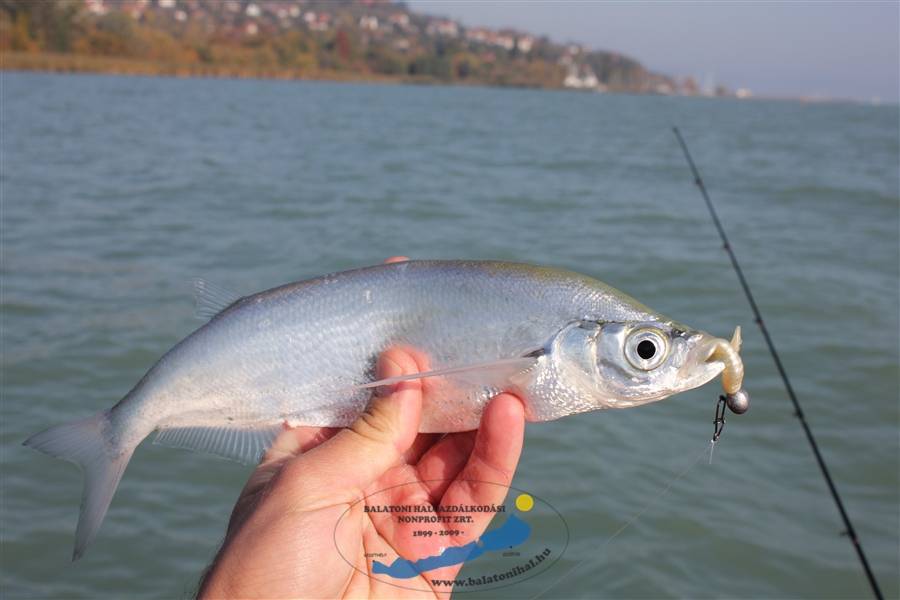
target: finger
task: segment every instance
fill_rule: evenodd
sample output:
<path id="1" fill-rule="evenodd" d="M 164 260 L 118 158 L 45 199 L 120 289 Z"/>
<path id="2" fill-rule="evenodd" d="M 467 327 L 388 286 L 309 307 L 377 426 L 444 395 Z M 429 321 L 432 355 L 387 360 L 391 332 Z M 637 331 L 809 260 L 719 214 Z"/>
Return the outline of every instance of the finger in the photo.
<path id="1" fill-rule="evenodd" d="M 403 456 L 403 460 L 408 464 L 416 464 L 421 457 L 441 436 L 440 434 L 419 434 L 413 443 Z M 431 369 L 429 359 L 427 355 L 421 351 L 413 347 L 402 345 L 393 347 L 392 352 L 402 352 L 412 357 L 417 367 L 417 372 L 423 372 Z M 422 379 L 422 387 L 423 401 L 428 388 L 428 382 Z M 397 258 L 406 258 L 404 257 L 394 257 Z"/>
<path id="2" fill-rule="evenodd" d="M 417 476 L 427 490 L 431 502 L 436 503 L 444 494 L 447 488 L 465 465 L 474 446 L 476 435 L 475 431 L 448 434 L 426 452 L 419 461 L 416 467 Z"/>
<path id="3" fill-rule="evenodd" d="M 279 475 L 274 487 L 286 486 L 285 497 L 291 498 L 295 506 L 310 509 L 316 506 L 355 501 L 372 482 L 401 461 L 416 439 L 420 420 L 422 403 L 421 382 L 417 379 L 396 384 L 388 395 L 374 397 L 365 412 L 348 428 L 340 431 L 325 443 L 288 462 Z M 381 379 L 420 372 L 420 368 L 413 355 L 401 349 L 390 349 L 381 355 L 377 367 L 377 376 Z"/>
<path id="4" fill-rule="evenodd" d="M 474 442 L 474 431 L 442 437 L 438 434 L 419 434 L 413 445 L 404 455 L 404 463 L 390 469 L 367 489 L 367 497 L 371 496 L 378 499 L 379 503 L 390 505 L 415 505 L 434 504 L 442 495 L 450 481 L 463 466 Z M 435 451 L 437 442 L 444 449 L 440 452 L 457 455 L 455 471 L 420 470 L 420 458 Z M 392 524 L 383 521 L 393 521 L 396 517 L 379 513 L 370 513 L 370 518 L 382 534 L 389 535 L 393 530 Z M 458 436 L 466 436 L 470 440 L 460 448 L 452 441 Z M 448 481 L 423 481 L 427 478 L 442 478 Z M 438 458 L 434 458 L 431 462 L 436 467 Z"/>
<path id="5" fill-rule="evenodd" d="M 482 505 L 487 504 L 502 504 L 513 477 L 521 453 L 525 422 L 523 405 L 519 399 L 509 393 L 503 393 L 494 398 L 485 409 L 472 451 L 465 465 L 456 478 L 448 487 L 439 504 L 445 505 L 464 504 Z M 471 532 L 480 534 L 488 525 L 494 514 L 486 512 L 472 514 L 474 520 Z"/>
<path id="6" fill-rule="evenodd" d="M 409 261 L 409 257 L 403 256 L 392 256 L 384 261 L 385 264 L 389 264 L 393 263 Z"/>

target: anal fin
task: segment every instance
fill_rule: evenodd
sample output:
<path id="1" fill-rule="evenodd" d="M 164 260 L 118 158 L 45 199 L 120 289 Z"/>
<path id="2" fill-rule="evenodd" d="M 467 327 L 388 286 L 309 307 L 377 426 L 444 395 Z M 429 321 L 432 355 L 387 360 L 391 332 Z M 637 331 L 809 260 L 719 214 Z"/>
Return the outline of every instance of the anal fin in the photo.
<path id="1" fill-rule="evenodd" d="M 153 443 L 157 445 L 206 452 L 245 464 L 256 464 L 283 428 L 282 422 L 273 423 L 228 425 L 209 427 L 173 427 L 160 429 Z"/>

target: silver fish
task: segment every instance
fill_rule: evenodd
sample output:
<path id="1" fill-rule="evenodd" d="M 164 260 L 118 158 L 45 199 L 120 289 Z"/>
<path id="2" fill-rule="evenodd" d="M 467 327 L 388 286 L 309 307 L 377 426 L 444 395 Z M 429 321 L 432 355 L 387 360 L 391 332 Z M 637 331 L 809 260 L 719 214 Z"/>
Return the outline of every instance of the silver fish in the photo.
<path id="1" fill-rule="evenodd" d="M 94 538 L 134 449 L 151 433 L 158 432 L 156 443 L 211 452 L 244 462 L 256 462 L 284 424 L 347 427 L 365 408 L 375 387 L 403 379 L 373 381 L 376 357 L 385 349 L 399 345 L 415 347 L 429 356 L 430 371 L 412 377 L 423 379 L 425 387 L 421 432 L 454 432 L 477 428 L 483 408 L 492 396 L 507 389 L 521 396 L 529 421 L 547 421 L 586 411 L 642 405 L 704 384 L 722 372 L 726 392 L 738 391 L 742 377 L 739 329 L 731 342 L 691 329 L 657 313 L 597 280 L 569 271 L 512 263 L 481 261 L 406 261 L 327 275 L 236 299 L 201 282 L 197 302 L 215 316 L 167 352 L 117 405 L 92 417 L 48 429 L 29 438 L 24 445 L 77 464 L 83 469 L 85 481 L 74 552 L 77 559 Z"/>

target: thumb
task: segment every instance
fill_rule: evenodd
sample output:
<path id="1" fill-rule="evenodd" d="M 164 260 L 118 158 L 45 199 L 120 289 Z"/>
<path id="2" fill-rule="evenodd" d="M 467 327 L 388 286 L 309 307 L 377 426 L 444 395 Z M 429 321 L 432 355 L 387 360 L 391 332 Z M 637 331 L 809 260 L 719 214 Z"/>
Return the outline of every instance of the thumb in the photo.
<path id="1" fill-rule="evenodd" d="M 422 384 L 420 380 L 399 382 L 386 393 L 374 396 L 368 407 L 349 428 L 342 430 L 332 438 L 289 463 L 279 478 L 292 487 L 294 500 L 307 509 L 343 502 L 352 502 L 365 495 L 364 490 L 387 470 L 398 464 L 417 436 L 422 408 Z M 412 353 L 395 348 L 386 351 L 380 356 L 376 369 L 377 380 L 420 372 L 421 369 Z"/>

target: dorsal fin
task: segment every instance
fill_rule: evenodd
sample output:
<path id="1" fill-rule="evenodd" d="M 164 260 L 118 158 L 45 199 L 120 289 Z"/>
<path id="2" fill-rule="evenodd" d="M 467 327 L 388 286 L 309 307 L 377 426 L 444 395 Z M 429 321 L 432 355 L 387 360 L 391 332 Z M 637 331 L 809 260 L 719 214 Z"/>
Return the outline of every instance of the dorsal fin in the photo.
<path id="1" fill-rule="evenodd" d="M 239 295 L 201 278 L 194 278 L 193 283 L 195 308 L 194 315 L 197 319 L 209 320 L 242 297 Z"/>

